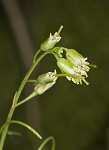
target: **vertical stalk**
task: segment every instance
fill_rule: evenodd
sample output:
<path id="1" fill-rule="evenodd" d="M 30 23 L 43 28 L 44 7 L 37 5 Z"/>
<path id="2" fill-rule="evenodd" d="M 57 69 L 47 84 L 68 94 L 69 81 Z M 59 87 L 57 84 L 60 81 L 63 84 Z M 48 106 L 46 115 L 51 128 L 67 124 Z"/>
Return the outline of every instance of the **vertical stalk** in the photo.
<path id="1" fill-rule="evenodd" d="M 14 111 L 16 107 L 16 105 L 18 101 L 22 91 L 26 83 L 26 82 L 30 76 L 37 65 L 46 54 L 48 54 L 49 51 L 48 51 L 46 52 L 45 52 L 34 62 L 25 76 L 16 94 L 14 98 L 13 103 L 10 109 L 6 122 L 12 121 L 11 120 L 11 119 L 13 115 Z M 0 146 L 0 150 L 3 150 L 4 143 L 5 141 L 9 126 L 9 124 L 6 124 L 3 130 L 1 137 Z"/>

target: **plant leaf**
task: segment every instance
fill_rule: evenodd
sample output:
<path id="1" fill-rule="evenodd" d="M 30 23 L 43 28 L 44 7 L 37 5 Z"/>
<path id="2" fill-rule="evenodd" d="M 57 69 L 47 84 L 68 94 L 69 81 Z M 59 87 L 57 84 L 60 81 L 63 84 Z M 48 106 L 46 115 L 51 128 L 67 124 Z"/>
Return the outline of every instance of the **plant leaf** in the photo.
<path id="1" fill-rule="evenodd" d="M 42 139 L 42 138 L 37 131 L 27 124 L 23 122 L 16 120 L 12 120 L 8 122 L 11 123 L 12 125 L 12 123 L 21 125 L 27 128 L 28 129 L 40 139 Z"/>
<path id="2" fill-rule="evenodd" d="M 9 130 L 7 134 L 10 135 L 21 136 L 22 134 L 20 132 L 14 131 Z"/>
<path id="3" fill-rule="evenodd" d="M 42 150 L 45 145 L 51 140 L 52 141 L 52 145 L 51 150 L 55 150 L 55 141 L 54 137 L 50 136 L 51 137 L 46 138 L 43 142 L 38 149 L 38 150 Z"/>

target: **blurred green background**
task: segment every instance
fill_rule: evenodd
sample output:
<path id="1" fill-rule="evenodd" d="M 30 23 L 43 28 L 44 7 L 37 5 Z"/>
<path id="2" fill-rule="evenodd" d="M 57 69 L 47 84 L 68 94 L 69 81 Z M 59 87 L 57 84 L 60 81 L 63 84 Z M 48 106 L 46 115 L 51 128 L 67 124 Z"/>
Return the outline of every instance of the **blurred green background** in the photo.
<path id="1" fill-rule="evenodd" d="M 90 83 L 88 87 L 85 84 L 78 86 L 66 80 L 65 78 L 59 79 L 55 86 L 44 94 L 35 98 L 24 105 L 21 106 L 16 110 L 13 118 L 16 119 L 21 120 L 29 124 L 37 130 L 41 134 L 44 139 L 50 135 L 54 136 L 56 140 L 56 150 L 103 150 L 108 149 L 109 137 L 109 96 L 109 22 L 109 0 L 91 0 L 93 1 L 85 0 L 46 0 L 48 1 L 40 0 L 1 0 L 0 5 L 0 83 L 0 127 L 5 120 L 12 102 L 13 96 L 24 76 L 31 64 L 33 56 L 38 49 L 40 45 L 48 36 L 50 32 L 54 33 L 61 25 L 65 26 L 61 34 L 62 39 L 58 45 L 62 45 L 62 46 L 75 49 L 86 57 L 87 55 L 89 62 L 97 64 L 98 69 L 90 69 L 88 81 Z M 38 140 L 34 135 L 19 125 L 14 125 L 9 127 L 22 133 L 22 136 L 18 137 L 14 136 L 7 136 L 4 150 L 13 150 L 17 149 L 28 150 L 32 149 L 36 150 L 42 141 Z M 56 63 L 54 57 L 49 55 L 38 66 L 33 76 L 35 79 L 40 73 L 44 73 L 56 69 Z M 28 85 L 24 91 L 22 97 L 26 96 L 33 87 L 33 86 Z M 46 150 L 50 149 L 49 145 Z"/>

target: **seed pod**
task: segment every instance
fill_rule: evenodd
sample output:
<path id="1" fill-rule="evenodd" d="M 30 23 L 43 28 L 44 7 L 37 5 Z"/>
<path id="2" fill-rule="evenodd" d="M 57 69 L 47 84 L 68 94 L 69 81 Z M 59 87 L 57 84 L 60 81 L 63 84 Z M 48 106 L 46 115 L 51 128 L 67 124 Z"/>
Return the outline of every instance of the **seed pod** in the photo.
<path id="1" fill-rule="evenodd" d="M 57 77 L 55 76 L 56 74 L 56 69 L 54 72 L 50 72 L 40 75 L 37 80 L 38 83 L 45 84 L 50 83 L 56 81 Z"/>
<path id="2" fill-rule="evenodd" d="M 42 84 L 38 83 L 35 87 L 34 89 L 37 93 L 37 94 L 41 95 L 42 94 L 53 86 L 56 82 L 52 82 L 47 84 Z"/>

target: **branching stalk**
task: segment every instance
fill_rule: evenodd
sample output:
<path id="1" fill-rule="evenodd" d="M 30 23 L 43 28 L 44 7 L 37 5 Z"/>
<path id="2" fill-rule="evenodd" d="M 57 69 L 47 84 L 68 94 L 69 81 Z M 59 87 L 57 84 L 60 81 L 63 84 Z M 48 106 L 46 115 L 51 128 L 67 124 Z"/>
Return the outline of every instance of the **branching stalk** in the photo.
<path id="1" fill-rule="evenodd" d="M 16 94 L 16 95 L 13 100 L 13 103 L 10 109 L 6 122 L 10 122 L 12 118 L 14 112 L 18 101 L 24 87 L 26 83 L 26 82 L 30 76 L 37 65 L 41 60 L 43 57 L 49 53 L 49 51 L 48 51 L 46 52 L 45 52 L 34 62 L 25 76 Z M 6 124 L 2 132 L 0 143 L 0 150 L 4 149 L 3 148 L 7 133 L 8 132 L 9 124 Z"/>

